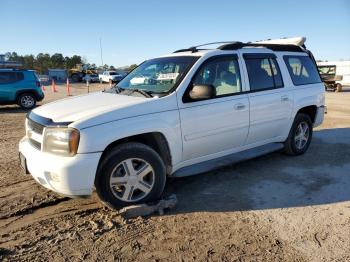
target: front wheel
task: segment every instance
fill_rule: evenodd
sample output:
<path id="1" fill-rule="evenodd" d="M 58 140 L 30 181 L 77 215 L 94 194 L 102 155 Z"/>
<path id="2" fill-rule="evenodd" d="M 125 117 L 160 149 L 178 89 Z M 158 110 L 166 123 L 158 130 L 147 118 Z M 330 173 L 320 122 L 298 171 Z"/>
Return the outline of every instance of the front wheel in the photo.
<path id="1" fill-rule="evenodd" d="M 21 94 L 18 98 L 18 105 L 24 109 L 31 109 L 35 107 L 36 103 L 36 97 L 31 93 L 23 93 L 25 94 Z"/>
<path id="2" fill-rule="evenodd" d="M 137 204 L 157 200 L 162 193 L 165 185 L 166 177 L 166 171 L 165 166 L 160 156 L 150 147 L 140 143 L 130 142 L 118 146 L 109 152 L 107 156 L 102 160 L 96 176 L 95 183 L 97 193 L 102 202 L 107 206 L 114 209 L 133 204 Z"/>
<path id="3" fill-rule="evenodd" d="M 307 150 L 310 144 L 312 138 L 313 128 L 312 122 L 309 116 L 301 113 L 296 115 L 288 137 L 284 144 L 284 150 L 286 154 L 291 155 L 299 155 L 304 154 Z"/>

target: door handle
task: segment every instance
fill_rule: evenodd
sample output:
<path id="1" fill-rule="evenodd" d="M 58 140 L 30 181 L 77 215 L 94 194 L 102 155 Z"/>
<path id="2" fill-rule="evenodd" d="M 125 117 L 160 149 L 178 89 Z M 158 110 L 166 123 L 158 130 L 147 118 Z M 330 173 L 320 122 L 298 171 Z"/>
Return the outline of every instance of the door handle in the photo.
<path id="1" fill-rule="evenodd" d="M 235 110 L 241 110 L 245 109 L 246 106 L 244 104 L 240 103 L 239 103 L 234 106 Z"/>
<path id="2" fill-rule="evenodd" d="M 286 95 L 282 96 L 281 97 L 281 101 L 288 101 L 289 99 L 290 98 Z"/>

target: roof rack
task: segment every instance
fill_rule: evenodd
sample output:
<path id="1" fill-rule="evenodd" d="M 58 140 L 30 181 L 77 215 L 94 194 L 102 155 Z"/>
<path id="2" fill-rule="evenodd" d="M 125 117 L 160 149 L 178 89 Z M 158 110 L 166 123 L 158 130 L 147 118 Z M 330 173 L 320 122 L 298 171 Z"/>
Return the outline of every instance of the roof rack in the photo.
<path id="1" fill-rule="evenodd" d="M 16 71 L 29 71 L 26 69 L 17 68 L 7 67 L 1 67 L 0 65 L 0 71 L 11 71 L 9 70 Z"/>
<path id="2" fill-rule="evenodd" d="M 303 37 L 295 37 L 293 38 L 284 38 L 272 40 L 270 39 L 261 41 L 253 42 L 249 42 L 245 43 L 237 41 L 230 41 L 216 42 L 199 45 L 188 48 L 175 51 L 174 53 L 191 51 L 193 53 L 197 52 L 204 49 L 198 49 L 198 47 L 215 44 L 223 44 L 216 49 L 223 50 L 235 50 L 240 49 L 246 47 L 261 47 L 270 49 L 274 51 L 278 51 L 301 52 L 305 52 L 306 48 L 304 44 L 307 38 Z"/>
<path id="3" fill-rule="evenodd" d="M 219 50 L 235 50 L 240 49 L 246 47 L 262 47 L 270 49 L 274 51 L 280 51 L 299 52 L 304 52 L 305 50 L 304 46 L 299 46 L 291 44 L 275 44 L 255 43 L 239 43 L 237 44 L 228 44 L 218 47 Z"/>

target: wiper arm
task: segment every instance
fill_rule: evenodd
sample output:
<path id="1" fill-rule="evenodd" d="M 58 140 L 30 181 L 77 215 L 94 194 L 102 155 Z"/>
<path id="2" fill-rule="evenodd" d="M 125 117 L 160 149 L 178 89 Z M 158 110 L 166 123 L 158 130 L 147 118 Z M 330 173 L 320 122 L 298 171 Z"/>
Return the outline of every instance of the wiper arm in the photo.
<path id="1" fill-rule="evenodd" d="M 154 97 L 151 95 L 152 93 L 151 91 L 147 91 L 142 89 L 129 89 L 132 90 L 132 94 L 133 92 L 137 92 L 145 96 L 146 97 L 150 98 Z"/>
<path id="2" fill-rule="evenodd" d="M 120 93 L 124 90 L 126 90 L 116 85 L 115 84 L 112 88 L 111 86 L 111 89 L 115 89 L 116 93 Z"/>

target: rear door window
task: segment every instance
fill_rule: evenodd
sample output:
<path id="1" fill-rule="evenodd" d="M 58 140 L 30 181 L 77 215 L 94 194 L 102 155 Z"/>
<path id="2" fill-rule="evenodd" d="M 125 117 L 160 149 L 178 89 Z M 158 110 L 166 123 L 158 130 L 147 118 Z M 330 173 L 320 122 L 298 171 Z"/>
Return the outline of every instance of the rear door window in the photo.
<path id="1" fill-rule="evenodd" d="M 289 73 L 294 84 L 295 85 L 303 85 L 307 84 L 320 83 L 321 81 L 319 74 L 316 67 L 314 63 L 309 56 L 284 56 L 284 59 L 288 69 Z"/>
<path id="2" fill-rule="evenodd" d="M 244 56 L 249 78 L 250 88 L 251 91 L 260 91 L 283 87 L 283 82 L 279 67 L 275 59 L 276 58 L 266 56 L 266 57 L 259 57 L 259 54 L 245 54 Z M 260 56 L 265 56 L 263 54 Z"/>
<path id="3" fill-rule="evenodd" d="M 23 74 L 22 72 L 0 72 L 0 84 L 7 84 L 14 83 L 20 81 L 24 79 Z"/>

